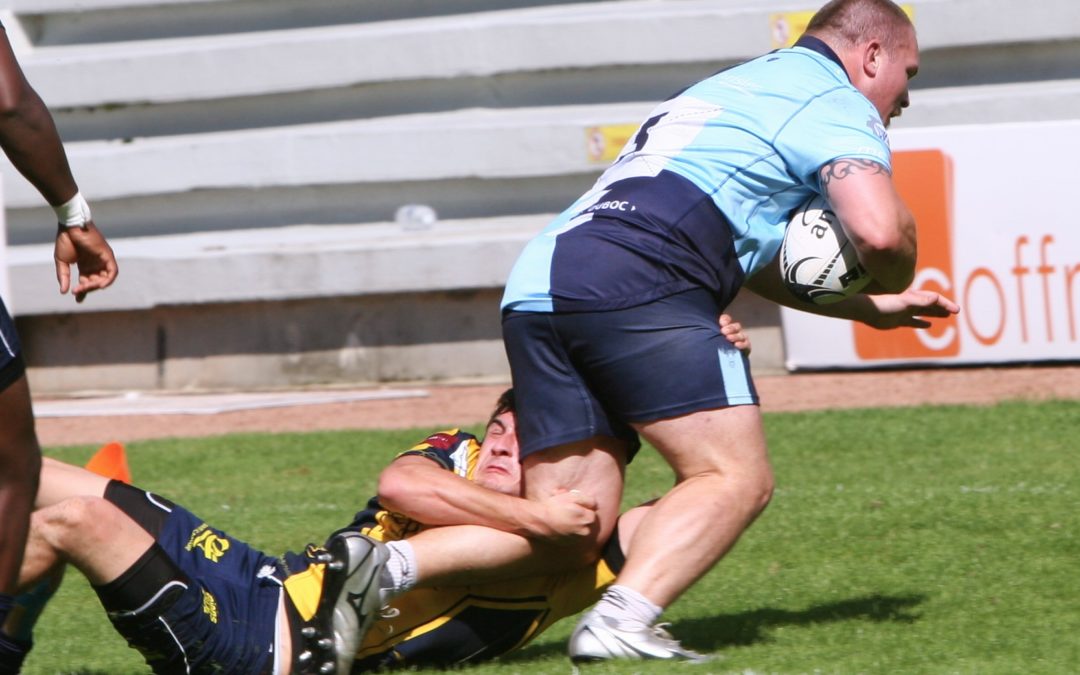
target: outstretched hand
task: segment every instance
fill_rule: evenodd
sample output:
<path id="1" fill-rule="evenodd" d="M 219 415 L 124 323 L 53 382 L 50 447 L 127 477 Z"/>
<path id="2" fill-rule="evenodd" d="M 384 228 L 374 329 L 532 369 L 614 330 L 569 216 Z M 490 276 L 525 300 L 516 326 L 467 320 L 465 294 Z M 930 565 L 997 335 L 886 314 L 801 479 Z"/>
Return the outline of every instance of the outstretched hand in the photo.
<path id="1" fill-rule="evenodd" d="M 116 280 L 118 268 L 114 253 L 104 237 L 91 221 L 86 223 L 84 228 L 58 228 L 54 252 L 57 280 L 62 294 L 72 291 L 77 302 L 81 303 L 88 293 L 108 287 Z M 71 267 L 74 263 L 78 269 L 78 282 L 72 290 L 71 282 Z"/>
<path id="2" fill-rule="evenodd" d="M 898 294 L 870 295 L 865 296 L 878 312 L 874 315 L 863 318 L 865 323 L 879 329 L 890 329 L 900 327 L 927 328 L 933 324 L 924 317 L 943 318 L 959 313 L 960 308 L 955 302 L 935 292 L 910 288 Z"/>

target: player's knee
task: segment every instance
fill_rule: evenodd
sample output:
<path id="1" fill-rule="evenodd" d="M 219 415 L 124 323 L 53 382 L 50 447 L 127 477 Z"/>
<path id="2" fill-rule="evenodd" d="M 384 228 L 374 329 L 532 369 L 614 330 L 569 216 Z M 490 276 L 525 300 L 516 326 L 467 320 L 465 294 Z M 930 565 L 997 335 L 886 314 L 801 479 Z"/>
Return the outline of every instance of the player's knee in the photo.
<path id="1" fill-rule="evenodd" d="M 763 511 L 771 501 L 775 488 L 775 479 L 771 467 L 766 466 L 757 479 L 754 489 L 753 499 L 752 503 L 755 507 L 753 514 L 755 517 Z"/>
<path id="2" fill-rule="evenodd" d="M 748 521 L 752 520 L 764 510 L 771 500 L 775 485 L 773 472 L 767 461 L 733 468 L 728 467 L 722 468 L 718 467 L 695 474 L 694 478 L 706 480 L 715 486 L 716 494 L 723 493 L 733 497 Z M 718 506 L 718 508 L 730 508 L 730 506 Z M 732 504 L 725 501 L 717 504 Z"/>
<path id="3" fill-rule="evenodd" d="M 44 539 L 55 548 L 63 552 L 72 552 L 86 547 L 104 544 L 115 534 L 117 519 L 121 514 L 117 508 L 100 497 L 72 497 L 46 509 L 36 512 L 35 522 Z"/>
<path id="4" fill-rule="evenodd" d="M 771 500 L 774 491 L 775 483 L 774 476 L 771 468 L 767 462 L 762 462 L 745 468 L 741 473 L 740 487 L 741 502 L 745 504 L 750 518 L 754 518 L 764 510 Z"/>

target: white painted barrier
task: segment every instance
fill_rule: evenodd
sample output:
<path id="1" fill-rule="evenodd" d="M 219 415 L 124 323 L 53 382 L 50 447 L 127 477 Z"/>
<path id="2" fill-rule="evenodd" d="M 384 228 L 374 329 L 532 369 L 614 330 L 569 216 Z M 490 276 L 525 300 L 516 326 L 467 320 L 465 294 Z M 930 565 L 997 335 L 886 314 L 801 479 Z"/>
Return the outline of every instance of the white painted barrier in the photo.
<path id="1" fill-rule="evenodd" d="M 919 222 L 919 257 L 915 285 L 953 297 L 962 307 L 961 314 L 925 330 L 874 331 L 863 326 L 784 309 L 782 316 L 788 368 L 861 368 L 917 364 L 962 364 L 1080 359 L 1080 234 L 1070 213 L 1070 197 L 1076 193 L 1075 159 L 1080 155 L 1080 121 L 1073 121 L 939 127 L 898 132 L 892 135 L 897 183 Z"/>

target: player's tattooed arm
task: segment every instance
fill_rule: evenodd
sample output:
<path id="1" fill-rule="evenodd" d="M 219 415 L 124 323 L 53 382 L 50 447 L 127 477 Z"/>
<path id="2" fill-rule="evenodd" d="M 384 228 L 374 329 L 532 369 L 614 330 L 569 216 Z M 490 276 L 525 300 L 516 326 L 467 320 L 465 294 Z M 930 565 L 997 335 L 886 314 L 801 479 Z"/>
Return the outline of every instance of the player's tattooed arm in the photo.
<path id="1" fill-rule="evenodd" d="M 916 231 L 914 218 L 897 191 L 887 165 L 872 159 L 847 157 L 834 160 L 819 169 L 818 175 L 821 192 L 826 198 L 858 253 L 859 260 L 874 279 L 874 284 L 865 291 L 869 293 L 898 293 L 904 290 L 913 280 L 916 254 Z"/>
<path id="2" fill-rule="evenodd" d="M 822 167 L 819 173 L 819 179 L 823 194 L 828 198 L 830 188 L 834 183 L 859 174 L 868 175 L 880 175 L 891 176 L 889 169 L 881 163 L 873 160 L 857 158 L 841 158 Z"/>

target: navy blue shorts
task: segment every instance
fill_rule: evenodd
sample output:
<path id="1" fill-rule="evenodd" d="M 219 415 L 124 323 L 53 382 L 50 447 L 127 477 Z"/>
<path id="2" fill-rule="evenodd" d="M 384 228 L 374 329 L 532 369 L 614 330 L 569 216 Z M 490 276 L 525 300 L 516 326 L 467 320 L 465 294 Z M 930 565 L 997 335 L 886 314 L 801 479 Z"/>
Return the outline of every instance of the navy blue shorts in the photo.
<path id="1" fill-rule="evenodd" d="M 2 299 L 0 299 L 0 391 L 4 390 L 25 373 L 25 368 L 21 353 L 21 347 L 12 317 L 7 311 Z"/>
<path id="2" fill-rule="evenodd" d="M 140 504 L 128 499 L 111 501 L 151 533 L 166 553 L 193 582 L 179 599 L 161 613 L 184 653 L 193 672 L 258 673 L 267 671 L 272 663 L 276 634 L 276 619 L 283 588 L 278 577 L 278 560 L 263 553 L 209 525 L 188 510 L 146 492 L 146 503 Z"/>
<path id="3" fill-rule="evenodd" d="M 629 423 L 670 418 L 702 410 L 759 403 L 747 359 L 720 332 L 718 320 L 723 309 L 708 290 L 692 290 L 628 309 L 599 312 L 555 313 L 506 312 L 503 319 L 503 336 L 510 364 L 517 405 L 516 422 L 522 457 L 547 448 L 600 435 L 617 437 L 630 443 L 631 457 L 641 444 Z"/>

